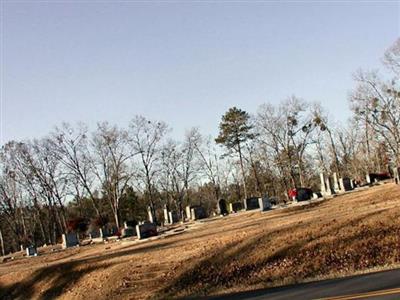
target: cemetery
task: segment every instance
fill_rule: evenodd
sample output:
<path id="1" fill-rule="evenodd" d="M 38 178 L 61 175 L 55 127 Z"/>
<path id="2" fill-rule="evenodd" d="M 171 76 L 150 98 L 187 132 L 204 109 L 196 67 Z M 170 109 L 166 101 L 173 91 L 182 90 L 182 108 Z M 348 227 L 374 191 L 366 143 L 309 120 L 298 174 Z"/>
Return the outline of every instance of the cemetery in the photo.
<path id="1" fill-rule="evenodd" d="M 73 298 L 103 299 L 105 294 L 109 298 L 129 298 L 133 295 L 139 295 L 142 300 L 160 295 L 166 299 L 189 296 L 208 295 L 209 291 L 224 292 L 241 283 L 238 289 L 258 286 L 256 278 L 261 278 L 273 286 L 282 282 L 291 283 L 293 273 L 300 272 L 295 267 L 301 264 L 303 271 L 295 280 L 306 280 L 322 274 L 313 273 L 318 269 L 310 257 L 333 263 L 323 276 L 329 276 L 345 270 L 350 275 L 367 267 L 384 266 L 397 259 L 394 242 L 400 225 L 395 222 L 399 216 L 400 187 L 399 168 L 394 168 L 385 173 L 368 173 L 352 177 L 347 174 L 326 171 L 315 175 L 310 186 L 297 186 L 279 194 L 254 193 L 243 199 L 219 198 L 209 207 L 199 199 L 189 199 L 182 206 L 167 200 L 162 206 L 145 205 L 139 219 L 124 219 L 120 222 L 104 221 L 102 217 L 90 223 L 84 218 L 68 223 L 67 229 L 55 245 L 38 245 L 31 241 L 21 244 L 21 251 L 4 255 L 0 262 L 0 299 L 16 298 L 25 299 L 58 296 L 61 290 Z M 370 255 L 366 245 L 373 244 L 377 253 L 382 253 L 382 257 Z M 337 261 L 329 256 L 336 251 L 339 258 L 346 254 L 346 261 Z M 21 281 L 23 289 L 12 283 Z M 380 241 L 374 240 L 374 235 L 379 235 Z M 387 226 L 391 231 L 380 231 Z M 371 265 L 360 264 L 367 260 Z M 357 236 L 360 229 L 364 232 Z M 217 283 L 212 278 L 219 278 Z"/>
<path id="2" fill-rule="evenodd" d="M 47 284 L 48 278 L 62 283 L 62 288 L 70 290 L 70 296 L 78 297 L 86 293 L 87 288 L 93 285 L 93 279 L 84 274 L 96 274 L 96 280 L 106 281 L 105 276 L 113 276 L 113 282 L 98 288 L 93 288 L 87 299 L 100 299 L 105 291 L 110 297 L 120 295 L 128 296 L 139 292 L 142 300 L 160 293 L 167 298 L 185 295 L 193 295 L 193 289 L 200 284 L 205 285 L 206 289 L 198 288 L 197 290 L 207 292 L 208 288 L 226 290 L 225 285 L 213 286 L 212 276 L 225 276 L 223 282 L 230 282 L 235 279 L 229 277 L 230 268 L 248 270 L 250 264 L 254 273 L 263 270 L 262 257 L 274 255 L 286 242 L 290 248 L 293 242 L 311 238 L 324 245 L 318 252 L 320 256 L 330 249 L 330 244 L 333 238 L 337 251 L 367 255 L 357 239 L 347 244 L 342 243 L 360 226 L 373 232 L 382 226 L 375 227 L 378 222 L 389 222 L 388 226 L 400 226 L 391 222 L 391 216 L 400 215 L 399 207 L 400 189 L 393 180 L 353 189 L 349 178 L 338 179 L 338 184 L 342 191 L 334 189 L 335 183 L 333 178 L 332 185 L 324 185 L 325 198 L 313 199 L 280 207 L 272 206 L 267 197 L 250 199 L 240 204 L 219 202 L 219 209 L 222 214 L 206 219 L 202 219 L 204 211 L 198 206 L 187 207 L 191 214 L 184 223 L 175 222 L 164 227 L 158 227 L 148 220 L 135 226 L 130 222 L 126 222 L 119 240 L 110 240 L 107 244 L 101 243 L 87 245 L 74 233 L 64 234 L 61 248 L 47 247 L 27 247 L 24 253 L 26 260 L 16 255 L 0 264 L 0 280 L 6 288 L 1 290 L 33 298 L 45 291 L 50 295 L 56 292 Z M 283 262 L 296 260 L 298 264 L 307 262 L 305 270 L 313 270 L 312 260 L 308 260 L 306 254 L 314 249 L 301 246 L 296 251 L 296 255 L 287 252 L 274 262 L 274 268 L 265 270 L 265 276 L 270 277 L 272 272 L 281 274 L 279 278 L 289 278 L 297 264 L 288 266 Z M 239 250 L 242 258 L 233 265 L 216 258 L 227 251 L 232 254 Z M 202 282 L 188 281 L 178 285 L 176 279 L 186 276 L 186 271 L 204 278 Z M 374 245 L 378 248 L 393 240 L 392 232 L 380 233 L 381 241 L 374 241 Z M 13 290 L 11 283 L 18 277 L 25 278 L 26 290 Z M 358 259 L 351 260 L 351 255 L 347 263 L 355 270 L 362 267 L 357 265 Z M 244 276 L 241 281 L 248 287 L 254 284 L 250 276 Z M 101 271 L 109 262 L 118 267 L 105 273 Z M 24 265 L 29 264 L 36 271 L 30 275 L 24 272 Z M 362 238 L 364 243 L 368 243 L 374 236 L 366 234 Z M 261 257 L 261 252 L 252 250 L 256 245 L 265 249 Z M 388 260 L 396 253 L 384 252 Z M 212 269 L 205 267 L 209 262 L 216 266 Z M 325 174 L 322 182 L 331 184 Z M 135 270 L 135 275 L 127 276 L 129 270 Z M 339 234 L 335 233 L 335 227 L 342 228 Z M 52 263 L 48 265 L 44 262 L 51 257 Z M 148 261 L 145 267 L 141 265 L 142 260 Z M 327 197 L 326 193 L 329 189 L 333 193 Z M 54 273 L 61 268 L 66 271 Z M 97 238 L 94 231 L 92 237 Z M 70 281 L 78 284 L 70 285 Z M 227 255 L 226 260 L 232 259 Z M 135 289 L 128 288 L 134 285 Z"/>
<path id="3" fill-rule="evenodd" d="M 328 174 L 320 173 L 320 191 L 314 191 L 310 188 L 306 188 L 302 187 L 294 189 L 288 190 L 288 197 L 293 201 L 278 205 L 276 198 L 267 196 L 261 197 L 250 197 L 240 202 L 228 202 L 224 199 L 219 199 L 212 218 L 203 206 L 199 205 L 186 206 L 183 216 L 178 212 L 170 209 L 166 204 L 162 209 L 164 220 L 160 223 L 156 224 L 153 211 L 149 206 L 147 209 L 147 220 L 138 222 L 134 221 L 125 221 L 122 228 L 118 229 L 115 225 L 109 224 L 100 228 L 90 227 L 84 235 L 72 231 L 62 235 L 61 249 L 65 249 L 77 247 L 84 245 L 100 243 L 102 244 L 123 239 L 127 239 L 132 241 L 139 240 L 144 240 L 166 234 L 170 234 L 171 229 L 175 232 L 184 232 L 185 228 L 176 230 L 176 228 L 182 225 L 200 221 L 207 218 L 215 219 L 221 216 L 227 216 L 240 213 L 256 211 L 264 212 L 272 210 L 278 210 L 293 206 L 298 202 L 312 203 L 312 201 L 322 201 L 343 194 L 354 191 L 358 189 L 363 190 L 361 187 L 370 187 L 382 183 L 392 182 L 399 185 L 399 170 L 394 168 L 390 174 L 386 173 L 372 173 L 366 174 L 364 183 L 348 177 L 338 177 L 336 173 Z M 33 245 L 25 248 L 21 246 L 21 250 L 26 252 L 25 256 L 30 257 L 39 255 L 37 247 Z"/>

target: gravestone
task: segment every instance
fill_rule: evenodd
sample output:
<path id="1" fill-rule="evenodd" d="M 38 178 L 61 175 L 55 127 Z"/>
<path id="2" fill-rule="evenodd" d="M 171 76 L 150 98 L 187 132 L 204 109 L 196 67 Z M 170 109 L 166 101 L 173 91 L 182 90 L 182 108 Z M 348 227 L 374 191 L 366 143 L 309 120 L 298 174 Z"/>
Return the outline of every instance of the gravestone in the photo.
<path id="1" fill-rule="evenodd" d="M 371 179 L 369 174 L 366 174 L 366 182 L 369 184 L 371 184 Z"/>
<path id="2" fill-rule="evenodd" d="M 340 179 L 343 191 L 349 191 L 354 189 L 353 186 L 352 180 L 350 178 L 346 177 Z"/>
<path id="3" fill-rule="evenodd" d="M 186 217 L 189 221 L 190 220 L 192 219 L 191 214 L 191 207 L 190 206 L 186 206 Z"/>
<path id="4" fill-rule="evenodd" d="M 164 223 L 167 224 L 171 224 L 171 219 L 169 218 L 169 214 L 167 205 L 164 205 L 163 211 L 164 215 Z"/>
<path id="5" fill-rule="evenodd" d="M 93 229 L 93 230 L 89 232 L 89 235 L 90 239 L 101 238 L 103 238 L 103 231 L 100 229 Z"/>
<path id="6" fill-rule="evenodd" d="M 395 167 L 393 169 L 393 173 L 394 181 L 396 184 L 400 184 L 400 181 L 399 168 Z"/>
<path id="7" fill-rule="evenodd" d="M 157 231 L 157 227 L 156 224 L 152 223 L 145 223 L 136 226 L 136 232 L 138 239 L 142 239 L 147 238 L 158 235 Z"/>
<path id="8" fill-rule="evenodd" d="M 321 194 L 324 196 L 329 196 L 333 194 L 333 191 L 331 187 L 332 187 L 330 178 L 324 174 L 322 173 L 320 173 L 321 187 Z"/>
<path id="9" fill-rule="evenodd" d="M 135 228 L 135 226 L 139 223 L 135 220 L 127 220 L 129 221 L 125 221 L 124 224 L 124 228 L 126 228 L 130 227 Z"/>
<path id="10" fill-rule="evenodd" d="M 372 182 L 377 182 L 385 180 L 391 179 L 390 173 L 370 173 L 369 175 L 371 183 Z"/>
<path id="11" fill-rule="evenodd" d="M 321 194 L 325 195 L 327 191 L 326 188 L 325 182 L 325 178 L 323 173 L 320 173 L 320 186 Z"/>
<path id="12" fill-rule="evenodd" d="M 225 200 L 224 199 L 220 199 L 218 203 L 218 208 L 219 214 L 224 216 L 227 215 L 228 215 L 227 205 Z"/>
<path id="13" fill-rule="evenodd" d="M 309 188 L 298 188 L 297 190 L 297 194 L 296 199 L 299 201 L 306 201 L 312 199 L 313 195 L 313 191 Z"/>
<path id="14" fill-rule="evenodd" d="M 118 232 L 119 231 L 117 227 L 113 225 L 111 226 L 107 225 L 99 229 L 100 233 L 100 237 L 107 238 L 105 237 L 110 237 L 116 235 Z"/>
<path id="15" fill-rule="evenodd" d="M 344 182 L 342 177 L 340 177 L 339 180 L 339 184 L 340 188 L 339 192 L 342 193 L 346 191 L 344 187 Z"/>
<path id="16" fill-rule="evenodd" d="M 263 211 L 265 211 L 271 209 L 271 205 L 272 206 L 268 197 L 264 197 L 262 198 L 258 198 L 260 210 Z"/>
<path id="17" fill-rule="evenodd" d="M 168 216 L 170 224 L 177 223 L 179 221 L 179 217 L 177 212 L 173 211 L 169 211 L 168 214 Z"/>
<path id="18" fill-rule="evenodd" d="M 76 246 L 79 246 L 79 239 L 77 234 L 73 232 L 65 234 L 62 235 L 62 248 L 64 249 Z"/>
<path id="19" fill-rule="evenodd" d="M 233 212 L 235 212 L 235 213 L 241 210 L 243 210 L 243 204 L 240 202 L 232 202 L 234 203 L 229 203 L 230 210 L 231 214 Z"/>
<path id="20" fill-rule="evenodd" d="M 330 195 L 334 194 L 334 190 L 332 188 L 332 184 L 331 179 L 330 177 L 326 177 L 325 180 L 326 190 L 325 195 L 329 196 Z"/>
<path id="21" fill-rule="evenodd" d="M 334 172 L 333 175 L 333 188 L 336 193 L 340 192 L 342 191 L 342 187 L 339 183 L 338 177 L 336 172 Z"/>
<path id="22" fill-rule="evenodd" d="M 150 206 L 149 205 L 147 209 L 148 213 L 149 222 L 152 223 L 154 222 L 154 219 L 152 210 Z"/>
<path id="23" fill-rule="evenodd" d="M 246 198 L 245 204 L 246 210 L 249 210 L 260 209 L 259 200 L 260 199 L 256 197 Z"/>
<path id="24" fill-rule="evenodd" d="M 37 248 L 33 246 L 28 246 L 26 249 L 26 255 L 29 257 L 33 256 L 37 256 L 38 255 Z"/>
<path id="25" fill-rule="evenodd" d="M 191 209 L 191 216 L 192 220 L 195 220 L 207 218 L 207 214 L 204 208 L 205 207 L 199 206 L 192 206 Z"/>
<path id="26" fill-rule="evenodd" d="M 136 234 L 136 232 L 135 228 L 128 226 L 129 227 L 124 227 L 121 231 L 121 236 L 122 238 L 135 236 Z"/>

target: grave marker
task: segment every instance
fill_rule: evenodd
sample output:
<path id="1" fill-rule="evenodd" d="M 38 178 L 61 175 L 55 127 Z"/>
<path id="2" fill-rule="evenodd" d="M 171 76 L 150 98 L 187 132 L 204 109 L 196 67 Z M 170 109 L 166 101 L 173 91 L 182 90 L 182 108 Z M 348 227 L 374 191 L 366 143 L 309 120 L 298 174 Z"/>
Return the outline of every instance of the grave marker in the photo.
<path id="1" fill-rule="evenodd" d="M 298 188 L 297 191 L 297 195 L 296 197 L 297 201 L 305 201 L 310 200 L 313 196 L 313 191 L 309 188 Z"/>
<path id="2" fill-rule="evenodd" d="M 264 197 L 262 198 L 258 198 L 260 210 L 263 211 L 265 211 L 271 209 L 272 206 L 269 199 L 267 198 L 269 197 Z"/>
<path id="3" fill-rule="evenodd" d="M 321 194 L 324 196 L 328 196 L 332 195 L 333 191 L 332 191 L 330 178 L 323 173 L 320 173 L 321 187 Z"/>
<path id="4" fill-rule="evenodd" d="M 393 169 L 393 175 L 394 181 L 396 184 L 400 184 L 400 175 L 399 168 L 395 167 Z"/>
<path id="5" fill-rule="evenodd" d="M 122 238 L 135 236 L 137 234 L 135 229 L 132 227 L 128 226 L 128 227 L 122 229 L 121 232 L 121 236 Z"/>
<path id="6" fill-rule="evenodd" d="M 136 232 L 138 239 L 142 239 L 147 238 L 158 235 L 157 230 L 157 226 L 153 223 L 145 223 L 136 226 Z"/>
<path id="7" fill-rule="evenodd" d="M 235 213 L 241 210 L 243 210 L 243 204 L 240 202 L 232 202 L 234 203 L 229 203 L 230 213 L 235 212 Z"/>
<path id="8" fill-rule="evenodd" d="M 369 184 L 371 184 L 371 179 L 369 174 L 366 174 L 366 182 Z"/>
<path id="9" fill-rule="evenodd" d="M 164 223 L 166 224 L 170 224 L 172 223 L 170 217 L 169 219 L 169 214 L 168 210 L 167 205 L 164 205 L 163 211 L 164 213 Z"/>
<path id="10" fill-rule="evenodd" d="M 191 207 L 191 216 L 192 220 L 196 220 L 206 218 L 207 216 L 207 214 L 204 208 L 200 206 L 195 206 Z"/>
<path id="11" fill-rule="evenodd" d="M 328 196 L 333 194 L 334 191 L 332 190 L 331 185 L 331 181 L 329 177 L 326 177 L 325 180 L 326 189 L 325 194 L 326 195 Z"/>
<path id="12" fill-rule="evenodd" d="M 73 232 L 65 234 L 62 235 L 62 248 L 64 249 L 76 246 L 79 246 L 79 239 L 77 234 Z"/>
<path id="13" fill-rule="evenodd" d="M 259 198 L 256 197 L 246 198 L 245 204 L 246 210 L 260 209 Z"/>
<path id="14" fill-rule="evenodd" d="M 220 199 L 218 203 L 218 208 L 219 214 L 224 216 L 227 215 L 228 215 L 227 205 L 225 200 L 224 199 Z"/>
<path id="15" fill-rule="evenodd" d="M 148 213 L 149 222 L 152 223 L 154 222 L 153 214 L 152 210 L 150 206 L 149 205 L 147 209 Z"/>
<path id="16" fill-rule="evenodd" d="M 26 255 L 29 257 L 36 256 L 38 255 L 37 248 L 33 246 L 28 246 L 26 249 Z"/>
<path id="17" fill-rule="evenodd" d="M 324 194 L 322 195 L 326 194 L 325 178 L 323 173 L 320 173 L 320 183 L 321 189 L 320 187 L 321 193 L 322 194 Z"/>
<path id="18" fill-rule="evenodd" d="M 192 219 L 191 214 L 191 207 L 190 206 L 186 206 L 186 217 L 189 221 L 190 220 Z"/>
<path id="19" fill-rule="evenodd" d="M 336 172 L 334 172 L 333 175 L 333 179 L 334 183 L 333 186 L 334 186 L 333 188 L 335 192 L 341 192 L 341 190 L 342 186 L 339 184 L 338 177 Z"/>
<path id="20" fill-rule="evenodd" d="M 101 229 L 96 229 L 98 230 L 92 230 L 89 234 L 90 239 L 101 238 L 103 238 L 103 233 Z"/>
<path id="21" fill-rule="evenodd" d="M 346 177 L 344 178 L 340 178 L 341 183 L 343 191 L 349 191 L 354 189 L 353 186 L 352 180 L 350 178 Z"/>
<path id="22" fill-rule="evenodd" d="M 169 211 L 168 214 L 168 216 L 170 224 L 177 223 L 179 220 L 178 214 L 174 211 Z"/>

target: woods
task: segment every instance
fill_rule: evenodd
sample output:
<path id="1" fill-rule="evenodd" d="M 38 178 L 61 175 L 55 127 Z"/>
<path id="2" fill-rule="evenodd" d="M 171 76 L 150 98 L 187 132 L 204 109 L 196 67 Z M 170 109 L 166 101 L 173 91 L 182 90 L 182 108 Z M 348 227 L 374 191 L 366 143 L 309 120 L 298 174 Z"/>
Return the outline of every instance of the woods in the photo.
<path id="1" fill-rule="evenodd" d="M 150 120 L 142 116 L 134 116 L 126 129 L 103 121 L 92 131 L 83 123 L 75 125 L 64 123 L 57 127 L 45 137 L 23 141 L 8 141 L 0 150 L 0 235 L 3 254 L 19 250 L 21 246 L 51 244 L 59 242 L 61 234 L 68 231 L 72 220 L 78 220 L 96 226 L 109 222 L 119 227 L 127 220 L 141 221 L 146 219 L 147 207 L 151 209 L 157 223 L 164 222 L 160 209 L 166 205 L 172 207 L 183 215 L 184 207 L 189 204 L 201 204 L 210 211 L 215 210 L 218 199 L 223 198 L 229 202 L 240 201 L 247 197 L 268 195 L 282 202 L 288 200 L 287 190 L 298 187 L 309 187 L 319 191 L 319 172 L 333 172 L 362 180 L 368 172 L 390 172 L 391 168 L 400 165 L 400 38 L 383 56 L 384 75 L 374 71 L 357 71 L 354 76 L 354 88 L 349 96 L 350 107 L 353 114 L 348 123 L 339 125 L 329 118 L 322 105 L 293 96 L 276 104 L 268 103 L 261 104 L 256 112 L 248 112 L 232 106 L 221 118 L 219 137 L 203 136 L 199 128 L 188 129 L 180 141 L 172 139 L 171 128 L 161 120 Z"/>

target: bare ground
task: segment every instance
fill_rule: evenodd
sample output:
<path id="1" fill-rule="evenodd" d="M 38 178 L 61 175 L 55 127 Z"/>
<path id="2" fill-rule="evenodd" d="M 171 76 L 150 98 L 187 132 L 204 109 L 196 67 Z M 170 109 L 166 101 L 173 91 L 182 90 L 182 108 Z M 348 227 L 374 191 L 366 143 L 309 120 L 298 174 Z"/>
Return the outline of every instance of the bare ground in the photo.
<path id="1" fill-rule="evenodd" d="M 20 258 L 0 264 L 0 299 L 48 299 L 52 298 L 69 299 L 166 299 L 190 296 L 194 297 L 247 290 L 341 276 L 373 270 L 398 266 L 400 262 L 400 186 L 390 183 L 351 193 L 320 202 L 261 213 L 257 211 L 241 213 L 222 218 L 213 219 L 203 223 L 192 223 L 181 227 L 186 229 L 174 235 L 165 235 L 158 239 L 144 242 L 126 241 L 94 245 L 52 252 L 50 247 L 40 249 L 41 256 L 30 258 Z"/>

